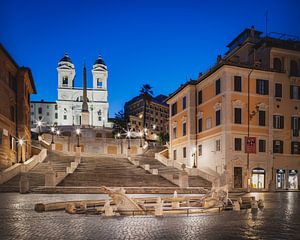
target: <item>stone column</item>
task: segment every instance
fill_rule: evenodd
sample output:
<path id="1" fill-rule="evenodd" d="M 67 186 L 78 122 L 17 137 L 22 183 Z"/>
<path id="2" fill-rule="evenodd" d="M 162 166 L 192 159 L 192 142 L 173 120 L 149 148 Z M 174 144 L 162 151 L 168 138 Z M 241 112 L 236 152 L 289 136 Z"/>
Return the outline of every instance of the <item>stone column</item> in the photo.
<path id="1" fill-rule="evenodd" d="M 26 193 L 28 193 L 30 189 L 29 186 L 29 181 L 28 177 L 24 174 L 21 174 L 21 177 L 19 183 L 19 192 L 23 194 Z"/>

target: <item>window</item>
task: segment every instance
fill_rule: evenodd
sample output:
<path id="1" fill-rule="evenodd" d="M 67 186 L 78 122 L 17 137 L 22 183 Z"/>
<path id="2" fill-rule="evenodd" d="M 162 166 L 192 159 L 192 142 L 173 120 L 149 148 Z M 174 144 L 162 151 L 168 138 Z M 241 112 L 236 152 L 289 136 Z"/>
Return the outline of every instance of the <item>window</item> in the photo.
<path id="1" fill-rule="evenodd" d="M 291 142 L 291 154 L 300 154 L 300 142 Z"/>
<path id="2" fill-rule="evenodd" d="M 103 83 L 100 78 L 97 78 L 97 86 L 98 88 L 102 88 L 103 87 Z"/>
<path id="3" fill-rule="evenodd" d="M 48 112 L 45 114 L 48 116 L 51 114 Z"/>
<path id="4" fill-rule="evenodd" d="M 198 156 L 202 156 L 202 145 L 198 145 Z"/>
<path id="5" fill-rule="evenodd" d="M 67 115 L 64 115 L 63 119 L 64 117 L 64 120 L 67 120 Z"/>
<path id="6" fill-rule="evenodd" d="M 58 108 L 57 104 L 56 106 L 55 104 L 55 110 L 59 109 Z"/>
<path id="7" fill-rule="evenodd" d="M 273 143 L 273 153 L 283 153 L 283 141 L 279 140 L 274 140 Z"/>
<path id="8" fill-rule="evenodd" d="M 201 89 L 198 93 L 198 105 L 202 104 L 202 91 Z"/>
<path id="9" fill-rule="evenodd" d="M 221 123 L 221 110 L 217 110 L 216 113 L 216 126 L 220 125 Z"/>
<path id="10" fill-rule="evenodd" d="M 199 118 L 198 121 L 198 133 L 202 132 L 202 118 Z"/>
<path id="11" fill-rule="evenodd" d="M 220 139 L 219 139 L 217 140 L 216 141 L 216 151 L 220 151 L 221 149 L 220 143 Z"/>
<path id="12" fill-rule="evenodd" d="M 282 98 L 282 84 L 278 83 L 275 83 L 275 97 Z"/>
<path id="13" fill-rule="evenodd" d="M 186 136 L 186 123 L 185 121 L 182 125 L 182 130 L 183 128 L 182 132 L 183 130 L 183 136 Z"/>
<path id="14" fill-rule="evenodd" d="M 265 126 L 266 124 L 265 123 L 266 115 L 265 111 L 261 110 L 259 110 L 259 126 Z"/>
<path id="15" fill-rule="evenodd" d="M 276 129 L 283 129 L 284 127 L 284 116 L 277 115 L 273 115 L 273 128 Z"/>
<path id="16" fill-rule="evenodd" d="M 38 109 L 38 113 L 41 114 L 42 114 L 42 107 L 39 107 Z"/>
<path id="17" fill-rule="evenodd" d="M 217 81 L 216 79 L 215 86 L 215 91 L 216 95 L 220 94 L 221 92 L 221 82 L 219 78 Z"/>
<path id="18" fill-rule="evenodd" d="M 290 88 L 290 98 L 293 99 L 300 99 L 300 88 L 299 86 L 291 85 Z"/>
<path id="19" fill-rule="evenodd" d="M 264 80 L 258 79 L 256 81 L 256 93 L 262 95 L 268 95 L 268 87 L 269 89 L 268 84 L 269 86 L 268 82 L 269 84 L 268 80 Z"/>
<path id="20" fill-rule="evenodd" d="M 173 159 L 176 160 L 177 156 L 177 151 L 175 150 L 173 150 Z"/>
<path id="21" fill-rule="evenodd" d="M 240 108 L 234 108 L 234 123 L 237 124 L 241 124 L 242 120 L 241 117 L 242 119 L 242 109 Z"/>
<path id="22" fill-rule="evenodd" d="M 10 149 L 14 151 L 16 151 L 17 147 L 17 143 L 15 138 L 11 136 L 10 137 Z"/>
<path id="23" fill-rule="evenodd" d="M 173 138 L 174 140 L 177 136 L 177 130 L 175 126 L 173 129 Z"/>
<path id="24" fill-rule="evenodd" d="M 291 120 L 291 125 L 292 133 L 294 137 L 298 137 L 299 136 L 300 124 L 300 117 L 292 117 Z"/>
<path id="25" fill-rule="evenodd" d="M 58 117 L 58 113 L 55 113 L 55 119 L 59 118 Z"/>
<path id="26" fill-rule="evenodd" d="M 183 147 L 183 158 L 186 158 L 186 147 Z"/>
<path id="27" fill-rule="evenodd" d="M 234 147 L 235 151 L 241 151 L 242 149 L 242 139 L 240 138 L 235 138 L 234 141 Z"/>
<path id="28" fill-rule="evenodd" d="M 187 96 L 183 97 L 183 107 L 182 105 L 183 110 L 186 109 L 186 97 Z"/>
<path id="29" fill-rule="evenodd" d="M 273 61 L 273 69 L 275 69 L 277 71 L 282 71 L 282 64 L 280 59 L 278 58 L 274 58 Z"/>
<path id="30" fill-rule="evenodd" d="M 173 105 L 172 103 L 171 111 L 171 115 L 173 116 L 177 114 L 177 103 L 176 101 Z"/>
<path id="31" fill-rule="evenodd" d="M 298 73 L 298 65 L 296 61 L 295 60 L 291 60 L 290 65 L 290 76 L 296 76 L 300 75 Z"/>
<path id="32" fill-rule="evenodd" d="M 211 124 L 212 120 L 211 118 L 207 118 L 206 121 L 206 129 L 210 129 L 212 126 L 212 122 Z"/>
<path id="33" fill-rule="evenodd" d="M 241 76 L 234 76 L 234 91 L 241 92 L 242 90 L 242 81 Z"/>
<path id="34" fill-rule="evenodd" d="M 266 140 L 259 139 L 259 152 L 266 152 Z"/>
<path id="35" fill-rule="evenodd" d="M 66 76 L 64 76 L 62 82 L 63 85 L 68 85 L 68 77 Z"/>

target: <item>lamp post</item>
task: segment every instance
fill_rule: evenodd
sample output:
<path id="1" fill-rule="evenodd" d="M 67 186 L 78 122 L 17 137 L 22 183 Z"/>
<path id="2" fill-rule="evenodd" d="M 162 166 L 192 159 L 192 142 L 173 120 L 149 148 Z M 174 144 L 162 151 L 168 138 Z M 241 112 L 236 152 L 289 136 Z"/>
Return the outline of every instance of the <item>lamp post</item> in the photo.
<path id="1" fill-rule="evenodd" d="M 128 149 L 132 148 L 131 147 L 130 144 L 130 140 L 131 134 L 130 129 L 127 133 L 128 143 Z"/>
<path id="2" fill-rule="evenodd" d="M 21 148 L 20 154 L 21 154 L 20 158 L 20 162 L 23 163 L 23 159 L 22 154 L 23 154 L 22 149 L 23 143 L 24 145 L 24 140 L 23 139 L 19 139 L 19 141 L 18 142 Z"/>
<path id="3" fill-rule="evenodd" d="M 77 147 L 80 147 L 80 132 L 81 132 L 79 128 L 76 129 L 77 141 Z"/>
<path id="4" fill-rule="evenodd" d="M 59 136 L 60 135 L 60 131 L 59 128 L 56 132 L 56 135 Z"/>
<path id="5" fill-rule="evenodd" d="M 51 127 L 51 131 L 52 139 L 51 144 L 54 144 L 54 134 L 55 130 L 54 126 Z"/>
<path id="6" fill-rule="evenodd" d="M 194 160 L 193 167 L 193 168 L 197 168 L 196 159 L 196 153 L 193 153 L 192 156 Z"/>
<path id="7" fill-rule="evenodd" d="M 139 132 L 140 138 L 140 147 L 142 147 L 142 143 L 143 131 L 141 131 Z"/>

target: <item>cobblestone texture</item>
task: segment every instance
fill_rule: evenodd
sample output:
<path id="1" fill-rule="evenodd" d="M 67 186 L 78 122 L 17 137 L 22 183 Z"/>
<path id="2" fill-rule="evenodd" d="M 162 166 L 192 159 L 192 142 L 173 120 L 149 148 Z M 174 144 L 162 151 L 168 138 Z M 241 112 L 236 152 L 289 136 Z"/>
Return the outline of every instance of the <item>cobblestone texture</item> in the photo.
<path id="1" fill-rule="evenodd" d="M 73 194 L 65 195 L 54 195 L 40 194 L 22 195 L 14 193 L 0 194 L 0 214 L 1 218 L 0 233 L 0 239 L 70 239 L 74 240 L 79 239 L 182 239 L 293 239 L 299 239 L 300 230 L 300 193 L 293 193 L 261 194 L 260 197 L 265 199 L 265 209 L 253 215 L 250 210 L 238 212 L 229 211 L 225 212 L 198 216 L 177 216 L 157 218 L 150 216 L 125 217 L 107 218 L 101 216 L 89 215 L 70 215 L 62 211 L 38 213 L 33 210 L 34 204 L 40 202 L 50 202 L 66 200 L 91 199 L 97 199 L 104 196 L 98 195 L 77 195 Z"/>

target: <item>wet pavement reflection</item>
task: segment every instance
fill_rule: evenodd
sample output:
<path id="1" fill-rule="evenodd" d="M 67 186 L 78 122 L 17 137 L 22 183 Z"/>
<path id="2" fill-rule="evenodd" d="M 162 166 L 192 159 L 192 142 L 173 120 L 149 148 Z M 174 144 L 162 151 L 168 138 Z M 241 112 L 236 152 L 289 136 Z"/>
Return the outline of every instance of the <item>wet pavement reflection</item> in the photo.
<path id="1" fill-rule="evenodd" d="M 0 194 L 0 239 L 107 239 L 300 239 L 300 192 L 282 192 L 280 193 L 259 193 L 253 194 L 259 199 L 263 199 L 265 204 L 265 208 L 256 212 L 250 210 L 243 210 L 239 212 L 227 211 L 219 213 L 212 213 L 203 215 L 181 216 L 172 216 L 157 218 L 150 216 L 120 217 L 108 218 L 92 215 L 70 215 L 62 211 L 38 213 L 33 210 L 35 203 L 42 202 L 50 202 L 70 200 L 98 199 L 105 197 L 102 195 L 92 194 L 88 195 L 64 194 L 32 194 L 22 195 L 15 193 L 4 193 Z"/>

